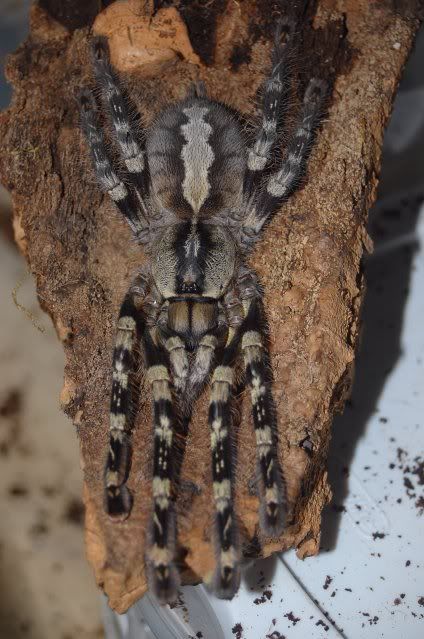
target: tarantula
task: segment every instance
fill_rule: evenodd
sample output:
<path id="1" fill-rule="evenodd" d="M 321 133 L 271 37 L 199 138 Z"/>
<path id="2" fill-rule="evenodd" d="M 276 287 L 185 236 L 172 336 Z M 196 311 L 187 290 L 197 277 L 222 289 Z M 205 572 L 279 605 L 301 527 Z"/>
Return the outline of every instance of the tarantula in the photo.
<path id="1" fill-rule="evenodd" d="M 187 97 L 163 111 L 143 137 L 132 119 L 127 99 L 110 64 L 107 42 L 97 37 L 92 44 L 94 73 L 102 102 L 106 107 L 122 162 L 121 170 L 112 160 L 98 119 L 95 95 L 87 89 L 81 93 L 81 121 L 100 188 L 110 196 L 130 226 L 137 242 L 146 247 L 150 260 L 136 274 L 122 304 L 117 325 L 113 362 L 109 450 L 105 470 L 105 508 L 110 517 L 124 520 L 131 512 L 132 498 L 126 485 L 130 450 L 130 377 L 136 365 L 135 353 L 140 342 L 153 400 L 153 505 L 146 555 L 150 587 L 162 603 L 174 600 L 177 594 L 179 578 L 175 563 L 176 525 L 173 514 L 172 487 L 174 481 L 173 436 L 176 420 L 184 416 L 209 381 L 210 385 L 209 417 L 215 521 L 216 572 L 213 586 L 219 597 L 232 598 L 240 581 L 240 554 L 233 500 L 231 437 L 231 397 L 235 387 L 235 364 L 241 360 L 250 392 L 256 441 L 261 529 L 268 535 L 276 536 L 283 530 L 285 515 L 284 481 L 277 457 L 277 442 L 261 305 L 261 291 L 255 274 L 245 261 L 269 219 L 291 193 L 302 175 L 325 90 L 322 80 L 311 79 L 305 93 L 298 123 L 277 166 L 269 170 L 278 145 L 282 104 L 287 88 L 285 57 L 293 35 L 293 26 L 280 20 L 277 28 L 270 75 L 264 85 L 262 122 L 250 144 L 241 125 L 231 109 L 207 97 L 202 83 L 191 88 Z"/>

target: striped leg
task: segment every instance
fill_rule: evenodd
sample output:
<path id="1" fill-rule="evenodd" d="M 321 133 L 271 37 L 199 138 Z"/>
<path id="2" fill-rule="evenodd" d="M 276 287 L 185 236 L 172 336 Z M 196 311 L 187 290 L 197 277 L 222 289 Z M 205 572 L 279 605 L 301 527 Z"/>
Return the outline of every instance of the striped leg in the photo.
<path id="1" fill-rule="evenodd" d="M 94 97 L 89 91 L 83 91 L 80 97 L 81 111 L 81 125 L 90 149 L 97 179 L 102 190 L 109 195 L 127 221 L 136 237 L 142 241 L 148 229 L 147 221 L 140 213 L 139 208 L 132 194 L 116 172 L 108 155 L 105 139 L 97 118 L 97 108 Z"/>
<path id="2" fill-rule="evenodd" d="M 294 29 L 294 23 L 280 21 L 277 26 L 272 61 L 272 67 L 270 75 L 264 84 L 264 95 L 262 111 L 262 123 L 253 146 L 249 152 L 244 185 L 244 192 L 246 200 L 250 199 L 254 190 L 254 185 L 262 175 L 271 155 L 272 150 L 277 140 L 279 120 L 281 115 L 281 107 L 287 88 L 287 51 L 293 35 Z M 285 35 L 284 41 L 281 40 L 284 33 Z"/>
<path id="3" fill-rule="evenodd" d="M 238 588 L 240 580 L 239 557 L 240 553 L 238 545 L 237 530 L 233 508 L 232 465 L 230 431 L 231 427 L 231 409 L 230 405 L 231 391 L 234 382 L 232 364 L 237 353 L 239 340 L 236 334 L 225 348 L 220 365 L 215 368 L 211 383 L 211 395 L 209 409 L 209 420 L 212 456 L 213 493 L 216 511 L 217 559 L 217 564 L 214 581 L 214 591 L 220 598 L 232 598 Z"/>
<path id="4" fill-rule="evenodd" d="M 291 194 L 303 173 L 313 134 L 318 118 L 325 90 L 325 82 L 313 78 L 309 83 L 304 98 L 300 121 L 288 145 L 284 159 L 279 170 L 272 173 L 255 200 L 250 201 L 246 218 L 243 223 L 242 232 L 249 244 L 257 238 L 265 223 L 287 197 Z"/>
<path id="5" fill-rule="evenodd" d="M 98 82 L 102 97 L 108 108 L 112 124 L 115 131 L 117 142 L 130 178 L 136 188 L 143 206 L 143 196 L 146 190 L 146 171 L 145 152 L 138 140 L 138 134 L 129 110 L 128 99 L 124 94 L 109 61 L 109 54 L 107 42 L 104 38 L 98 37 L 93 40 L 92 48 L 93 54 L 93 66 L 96 78 Z"/>
<path id="6" fill-rule="evenodd" d="M 273 536 L 279 535 L 284 527 L 285 505 L 285 493 L 282 475 L 276 452 L 275 417 L 273 407 L 273 403 L 266 366 L 266 355 L 264 339 L 258 328 L 261 324 L 258 301 L 254 299 L 251 303 L 243 328 L 241 347 L 245 366 L 246 380 L 250 389 L 252 404 L 252 410 L 256 439 L 260 505 L 260 522 L 262 530 L 267 534 Z"/>
<path id="7" fill-rule="evenodd" d="M 152 389 L 153 403 L 154 446 L 153 457 L 153 511 L 150 538 L 146 554 L 146 560 L 149 573 L 149 586 L 161 603 L 168 603 L 178 597 L 179 575 L 174 563 L 176 540 L 176 529 L 172 503 L 173 462 L 171 454 L 175 421 L 171 391 L 171 379 L 166 360 L 166 353 L 162 347 L 155 344 L 149 332 L 145 332 L 144 343 L 147 368 L 147 377 Z"/>
<path id="8" fill-rule="evenodd" d="M 105 472 L 105 509 L 109 516 L 116 520 L 125 519 L 131 511 L 132 499 L 125 482 L 128 474 L 130 457 L 130 423 L 131 401 L 130 378 L 135 366 L 135 361 L 134 357 L 137 346 L 137 337 L 141 329 L 141 315 L 135 304 L 136 298 L 143 299 L 147 288 L 147 281 L 139 274 L 131 287 L 121 307 L 117 327 L 113 360 L 112 389 L 110 411 L 110 435 L 109 452 L 106 463 Z"/>

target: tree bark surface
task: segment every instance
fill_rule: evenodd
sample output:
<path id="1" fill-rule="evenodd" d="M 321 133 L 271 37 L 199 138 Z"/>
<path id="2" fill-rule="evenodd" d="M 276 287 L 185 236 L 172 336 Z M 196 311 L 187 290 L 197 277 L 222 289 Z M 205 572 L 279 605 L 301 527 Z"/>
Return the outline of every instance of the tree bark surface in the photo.
<path id="1" fill-rule="evenodd" d="M 281 13 L 297 17 L 300 45 L 291 62 L 293 76 L 288 131 L 310 75 L 326 78 L 330 83 L 329 99 L 301 187 L 272 221 L 251 260 L 264 286 L 279 429 L 279 455 L 285 474 L 291 511 L 290 524 L 279 539 L 263 538 L 258 527 L 258 501 L 255 491 L 255 443 L 248 396 L 244 391 L 238 399 L 239 410 L 234 423 L 236 503 L 245 554 L 264 556 L 294 546 L 302 559 L 319 551 L 321 513 L 331 496 L 325 467 L 333 414 L 342 408 L 351 384 L 364 284 L 361 266 L 363 252 L 372 248 L 366 229 L 367 213 L 375 197 L 383 136 L 400 75 L 412 45 L 422 11 L 421 1 L 323 0 L 295 3 L 252 0 L 201 2 L 146 2 L 134 0 L 113 3 L 100 11 L 98 0 L 42 0 L 32 8 L 30 36 L 9 60 L 6 74 L 14 87 L 13 103 L 0 119 L 0 177 L 13 198 L 15 237 L 36 279 L 40 304 L 52 318 L 66 355 L 65 379 L 61 399 L 62 407 L 72 419 L 78 433 L 85 484 L 87 555 L 113 609 L 123 612 L 145 592 L 144 542 L 151 501 L 151 457 L 153 442 L 148 391 L 142 382 L 134 428 L 132 462 L 128 485 L 134 497 L 133 511 L 126 522 L 113 524 L 103 512 L 103 471 L 108 441 L 108 410 L 111 381 L 111 356 L 118 309 L 134 270 L 145 258 L 131 240 L 129 230 L 97 187 L 78 124 L 77 91 L 92 81 L 87 43 L 92 32 L 108 36 L 113 60 L 147 124 L 169 102 L 183 97 L 192 81 L 204 79 L 210 96 L 230 104 L 252 122 L 260 109 L 259 90 L 267 70 L 276 18 Z M 215 563 L 211 544 L 212 494 L 206 395 L 198 401 L 188 434 L 176 434 L 182 454 L 180 491 L 176 499 L 180 553 L 185 583 L 209 580 Z"/>

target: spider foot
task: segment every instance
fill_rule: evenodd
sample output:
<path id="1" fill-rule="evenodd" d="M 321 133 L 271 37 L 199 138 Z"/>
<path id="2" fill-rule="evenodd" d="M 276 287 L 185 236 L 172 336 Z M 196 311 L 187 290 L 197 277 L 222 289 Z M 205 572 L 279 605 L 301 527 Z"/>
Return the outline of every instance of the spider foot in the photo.
<path id="1" fill-rule="evenodd" d="M 131 511 L 133 501 L 131 493 L 125 484 L 122 484 L 118 486 L 108 486 L 106 490 L 105 499 L 105 509 L 110 518 L 114 521 L 124 521 L 129 515 Z"/>
<path id="2" fill-rule="evenodd" d="M 150 590 L 162 606 L 174 602 L 178 596 L 178 591 L 180 584 L 180 577 L 177 569 L 173 561 L 162 561 L 158 564 L 153 560 L 147 561 L 148 571 L 148 581 Z M 160 552 L 167 554 L 169 553 L 164 549 L 157 548 L 153 551 L 155 555 Z"/>
<path id="3" fill-rule="evenodd" d="M 97 36 L 92 39 L 91 45 L 92 53 L 95 62 L 109 62 L 109 47 L 108 42 L 106 37 L 102 36 Z"/>
<path id="4" fill-rule="evenodd" d="M 266 503 L 262 503 L 260 509 L 260 526 L 262 530 L 267 536 L 274 537 L 280 536 L 286 524 L 286 511 L 285 504 L 280 501 L 271 501 Z"/>
<path id="5" fill-rule="evenodd" d="M 304 97 L 304 102 L 305 104 L 309 103 L 318 105 L 324 96 L 326 92 L 327 88 L 327 83 L 323 80 L 319 78 L 313 78 L 309 81 Z"/>
<path id="6" fill-rule="evenodd" d="M 220 552 L 212 584 L 213 591 L 218 598 L 225 599 L 232 599 L 238 590 L 240 583 L 240 570 L 238 554 L 234 546 L 230 546 L 228 550 Z"/>

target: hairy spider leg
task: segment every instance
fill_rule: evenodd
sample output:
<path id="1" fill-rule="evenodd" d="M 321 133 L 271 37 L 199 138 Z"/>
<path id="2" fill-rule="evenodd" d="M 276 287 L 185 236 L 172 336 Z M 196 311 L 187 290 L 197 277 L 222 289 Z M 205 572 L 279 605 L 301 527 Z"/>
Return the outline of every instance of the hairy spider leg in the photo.
<path id="1" fill-rule="evenodd" d="M 253 145 L 249 151 L 243 189 L 245 201 L 248 201 L 254 192 L 254 186 L 262 176 L 278 137 L 278 128 L 281 115 L 281 105 L 287 93 L 287 51 L 292 41 L 294 30 L 294 23 L 280 20 L 277 25 L 272 58 L 272 66 L 270 74 L 264 85 L 264 91 L 262 111 L 262 122 Z M 286 38 L 282 41 L 283 32 Z"/>
<path id="2" fill-rule="evenodd" d="M 248 213 L 243 223 L 242 234 L 254 241 L 258 238 L 265 223 L 282 203 L 291 194 L 303 172 L 310 148 L 314 130 L 317 123 L 326 86 L 325 82 L 314 78 L 309 83 L 305 93 L 299 122 L 295 131 L 288 144 L 285 155 L 278 170 L 272 173 L 256 199 L 251 199 L 248 209 Z"/>
<path id="3" fill-rule="evenodd" d="M 261 321 L 259 304 L 257 299 L 252 299 L 249 303 L 247 316 L 243 324 L 243 330 L 241 345 L 245 368 L 246 381 L 250 389 L 252 405 L 252 412 L 256 441 L 256 448 L 259 484 L 260 510 L 260 524 L 263 531 L 268 535 L 277 536 L 281 533 L 285 523 L 286 498 L 282 472 L 278 460 L 276 430 L 274 408 L 270 385 L 270 377 L 267 373 L 267 363 L 264 337 L 260 329 Z"/>
<path id="4" fill-rule="evenodd" d="M 110 64 L 108 44 L 104 38 L 98 37 L 93 40 L 92 49 L 93 67 L 102 98 L 107 106 L 111 121 L 116 135 L 116 139 L 130 179 L 137 191 L 144 214 L 147 218 L 147 210 L 143 199 L 147 196 L 147 170 L 145 152 L 138 139 L 138 133 L 131 116 L 128 106 L 128 97 L 124 94 L 119 82 Z"/>
<path id="5" fill-rule="evenodd" d="M 209 421 L 212 457 L 213 496 L 215 503 L 215 515 L 217 542 L 216 546 L 217 564 L 214 579 L 214 589 L 217 595 L 222 598 L 232 598 L 239 586 L 240 578 L 240 571 L 239 567 L 240 553 L 237 536 L 237 527 L 234 515 L 233 506 L 232 464 L 231 443 L 231 393 L 234 382 L 233 363 L 237 354 L 239 336 L 237 331 L 232 331 L 221 356 L 219 364 L 214 371 L 211 382 L 211 391 L 209 409 Z"/>
<path id="6" fill-rule="evenodd" d="M 85 89 L 80 95 L 81 113 L 81 125 L 92 155 L 93 163 L 98 182 L 102 190 L 109 195 L 127 221 L 135 236 L 141 240 L 148 228 L 146 220 L 140 215 L 138 207 L 133 195 L 116 172 L 110 159 L 107 150 L 105 139 L 97 118 L 97 106 L 93 94 Z"/>
<path id="7" fill-rule="evenodd" d="M 130 438 L 131 390 L 130 377 L 135 367 L 135 354 L 138 344 L 138 337 L 142 329 L 142 317 L 134 302 L 144 298 L 147 287 L 147 280 L 140 274 L 134 281 L 121 306 L 117 327 L 113 357 L 112 372 L 112 387 L 110 413 L 109 451 L 105 468 L 105 510 L 111 518 L 119 520 L 125 519 L 129 515 L 132 505 L 132 498 L 126 484 L 130 460 Z"/>
<path id="8" fill-rule="evenodd" d="M 153 475 L 152 489 L 153 497 L 153 510 L 149 542 L 146 553 L 146 561 L 148 569 L 149 585 L 161 603 L 169 603 L 177 598 L 179 584 L 179 574 L 175 566 L 174 561 L 176 542 L 176 529 L 172 499 L 172 488 L 174 464 L 171 454 L 175 424 L 175 419 L 171 389 L 171 375 L 168 367 L 166 350 L 160 345 L 156 344 L 152 336 L 153 330 L 146 330 L 143 338 L 147 369 L 147 378 L 151 386 L 153 401 L 153 424 L 154 430 Z"/>

